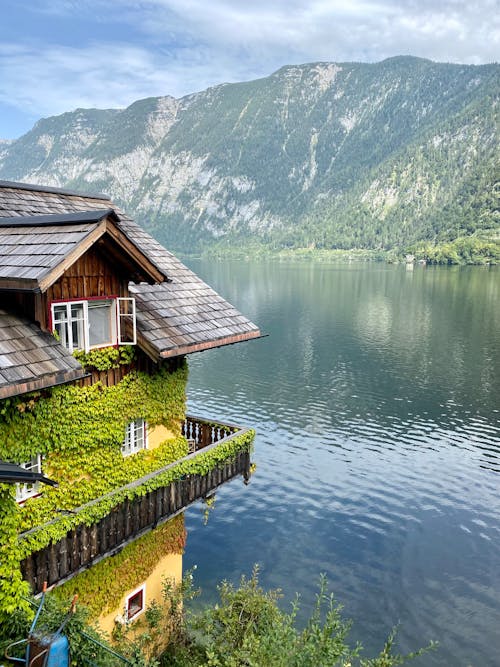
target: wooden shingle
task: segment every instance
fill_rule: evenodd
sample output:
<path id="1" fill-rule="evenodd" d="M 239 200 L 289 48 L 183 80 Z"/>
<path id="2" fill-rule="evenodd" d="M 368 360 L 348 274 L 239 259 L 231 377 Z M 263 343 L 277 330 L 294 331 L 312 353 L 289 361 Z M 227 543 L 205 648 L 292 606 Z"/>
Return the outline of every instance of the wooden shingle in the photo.
<path id="1" fill-rule="evenodd" d="M 41 331 L 36 325 L 22 318 L 13 316 L 0 308 L 0 399 L 5 398 L 29 391 L 40 389 L 64 382 L 75 380 L 84 376 L 84 372 L 78 361 L 50 335 Z"/>
<path id="2" fill-rule="evenodd" d="M 69 214 L 113 209 L 117 216 L 116 226 L 168 280 L 155 284 L 130 284 L 129 289 L 136 299 L 137 309 L 138 341 L 155 350 L 158 357 L 175 356 L 260 337 L 259 328 L 225 300 L 104 196 L 86 196 L 49 187 L 0 182 L 0 278 L 5 273 L 10 277 L 14 266 L 26 278 L 39 275 L 62 256 L 67 256 L 73 245 L 85 234 L 90 232 L 91 224 L 80 223 L 62 228 L 56 225 L 28 230 L 25 236 L 19 235 L 15 246 L 23 249 L 13 251 L 8 247 L 13 244 L 14 228 L 2 227 L 1 218 L 13 217 Z M 10 233 L 1 234 L 3 229 L 11 229 Z"/>

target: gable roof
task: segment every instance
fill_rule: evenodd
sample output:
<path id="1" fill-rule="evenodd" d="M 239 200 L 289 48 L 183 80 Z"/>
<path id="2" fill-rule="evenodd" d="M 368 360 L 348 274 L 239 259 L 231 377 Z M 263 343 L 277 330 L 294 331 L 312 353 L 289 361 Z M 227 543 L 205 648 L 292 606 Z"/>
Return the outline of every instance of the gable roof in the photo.
<path id="1" fill-rule="evenodd" d="M 138 342 L 152 357 L 161 358 L 181 355 L 260 337 L 260 329 L 224 299 L 110 201 L 101 195 L 84 195 L 55 188 L 0 181 L 0 236 L 2 230 L 1 219 L 21 217 L 32 219 L 37 216 L 64 216 L 64 228 L 58 230 L 66 235 L 73 227 L 68 223 L 73 215 L 80 220 L 80 225 L 100 224 L 81 220 L 81 214 L 99 216 L 103 211 L 112 209 L 118 218 L 114 225 L 168 280 L 155 285 L 143 284 L 130 284 L 129 288 L 136 298 L 137 309 Z M 37 229 L 37 234 L 44 235 L 51 227 L 44 224 Z"/>
<path id="2" fill-rule="evenodd" d="M 120 248 L 119 261 L 127 261 L 132 264 L 131 278 L 140 280 L 161 282 L 166 278 L 115 225 L 120 219 L 112 208 L 79 212 L 0 218 L 0 288 L 45 292 L 64 272 L 71 265 L 99 239 L 108 234 Z"/>

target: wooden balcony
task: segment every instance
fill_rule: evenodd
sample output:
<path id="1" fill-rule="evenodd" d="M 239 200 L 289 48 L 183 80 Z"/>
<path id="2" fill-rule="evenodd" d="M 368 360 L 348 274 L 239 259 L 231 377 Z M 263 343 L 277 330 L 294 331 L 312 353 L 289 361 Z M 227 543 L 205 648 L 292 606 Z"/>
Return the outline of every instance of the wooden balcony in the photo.
<path id="1" fill-rule="evenodd" d="M 241 431 L 241 427 L 235 425 L 212 422 L 188 415 L 182 425 L 181 430 L 183 436 L 187 439 L 190 446 L 190 453 L 197 451 L 210 445 L 216 443 Z"/>
<path id="2" fill-rule="evenodd" d="M 51 586 L 60 584 L 101 560 L 118 552 L 126 545 L 158 525 L 172 518 L 197 501 L 209 496 L 221 485 L 241 475 L 247 482 L 250 475 L 250 453 L 243 449 L 203 475 L 193 474 L 180 476 L 169 484 L 155 489 L 135 498 L 126 499 L 119 503 L 103 518 L 88 527 L 83 523 L 70 530 L 63 539 L 29 555 L 21 564 L 23 576 L 30 584 L 35 594 L 40 592 L 45 581 Z M 134 481 L 121 489 L 133 490 L 176 466 L 182 461 L 188 461 L 200 455 L 201 450 L 205 452 L 249 431 L 235 425 L 216 423 L 188 415 L 182 427 L 182 434 L 190 441 L 191 452 L 183 459 Z M 91 505 L 101 502 L 114 494 L 116 490 L 75 509 L 72 513 L 78 515 Z M 21 539 L 43 528 L 43 525 L 20 535 Z M 58 522 L 56 517 L 50 524 Z"/>

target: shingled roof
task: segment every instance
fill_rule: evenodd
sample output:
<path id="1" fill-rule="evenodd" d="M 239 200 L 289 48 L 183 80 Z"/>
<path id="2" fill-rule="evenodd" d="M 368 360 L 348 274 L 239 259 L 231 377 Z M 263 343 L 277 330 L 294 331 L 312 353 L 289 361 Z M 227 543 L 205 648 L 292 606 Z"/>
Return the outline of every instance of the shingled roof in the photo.
<path id="1" fill-rule="evenodd" d="M 131 243 L 127 236 L 116 228 L 119 219 L 114 210 L 108 209 L 49 215 L 21 216 L 5 218 L 0 216 L 0 289 L 4 288 L 37 291 L 45 291 L 72 264 L 98 240 L 107 234 L 120 249 L 119 257 L 127 259 L 133 268 L 129 268 L 131 278 L 148 282 L 159 282 L 166 279 L 166 275 L 158 270 L 135 245 Z"/>
<path id="2" fill-rule="evenodd" d="M 105 212 L 116 214 L 116 225 L 128 238 L 168 280 L 157 284 L 130 284 L 129 289 L 136 296 L 137 309 L 138 342 L 159 358 L 176 356 L 259 337 L 259 329 L 197 276 L 103 195 L 83 195 L 55 188 L 10 182 L 0 181 L 0 262 L 5 265 L 6 260 L 1 257 L 2 230 L 18 230 L 21 220 L 16 223 L 15 219 L 25 218 L 26 225 L 35 216 L 49 217 L 36 231 L 41 237 L 54 227 L 63 235 L 62 244 L 68 243 L 69 235 L 81 233 L 83 228 L 94 223 L 82 220 L 82 212 Z M 37 259 L 30 264 L 27 259 L 27 276 L 37 272 Z M 57 216 L 63 219 L 64 229 L 55 223 L 51 216 Z M 76 227 L 71 226 L 71 214 L 75 214 L 75 220 L 81 220 Z"/>
<path id="3" fill-rule="evenodd" d="M 66 348 L 59 344 L 53 336 L 43 332 L 35 325 L 22 318 L 13 315 L 4 310 L 0 309 L 0 399 L 14 395 L 33 391 L 82 378 L 85 374 L 82 367 Z"/>

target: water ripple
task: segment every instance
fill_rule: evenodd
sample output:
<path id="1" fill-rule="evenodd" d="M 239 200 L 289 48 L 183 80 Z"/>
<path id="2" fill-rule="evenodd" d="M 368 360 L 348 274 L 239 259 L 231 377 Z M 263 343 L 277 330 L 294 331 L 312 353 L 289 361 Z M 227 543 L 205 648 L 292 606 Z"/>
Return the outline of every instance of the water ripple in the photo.
<path id="1" fill-rule="evenodd" d="M 235 480 L 218 491 L 216 508 L 205 527 L 198 507 L 187 513 L 189 534 L 185 566 L 197 561 L 201 583 L 209 597 L 215 595 L 215 583 L 223 577 L 235 580 L 255 562 L 262 564 L 262 584 L 284 588 L 285 604 L 299 590 L 306 611 L 310 610 L 319 572 L 325 572 L 347 615 L 355 618 L 353 633 L 371 653 L 382 647 L 385 636 L 400 621 L 399 643 L 403 650 L 412 650 L 435 638 L 441 648 L 414 663 L 423 667 L 495 667 L 500 650 L 500 509 L 498 494 L 500 463 L 500 327 L 491 295 L 499 294 L 499 272 L 418 271 L 409 283 L 398 269 L 273 265 L 221 265 L 211 263 L 195 268 L 272 336 L 262 341 L 190 357 L 189 407 L 191 411 L 257 428 L 254 456 L 258 468 L 248 488 Z"/>

